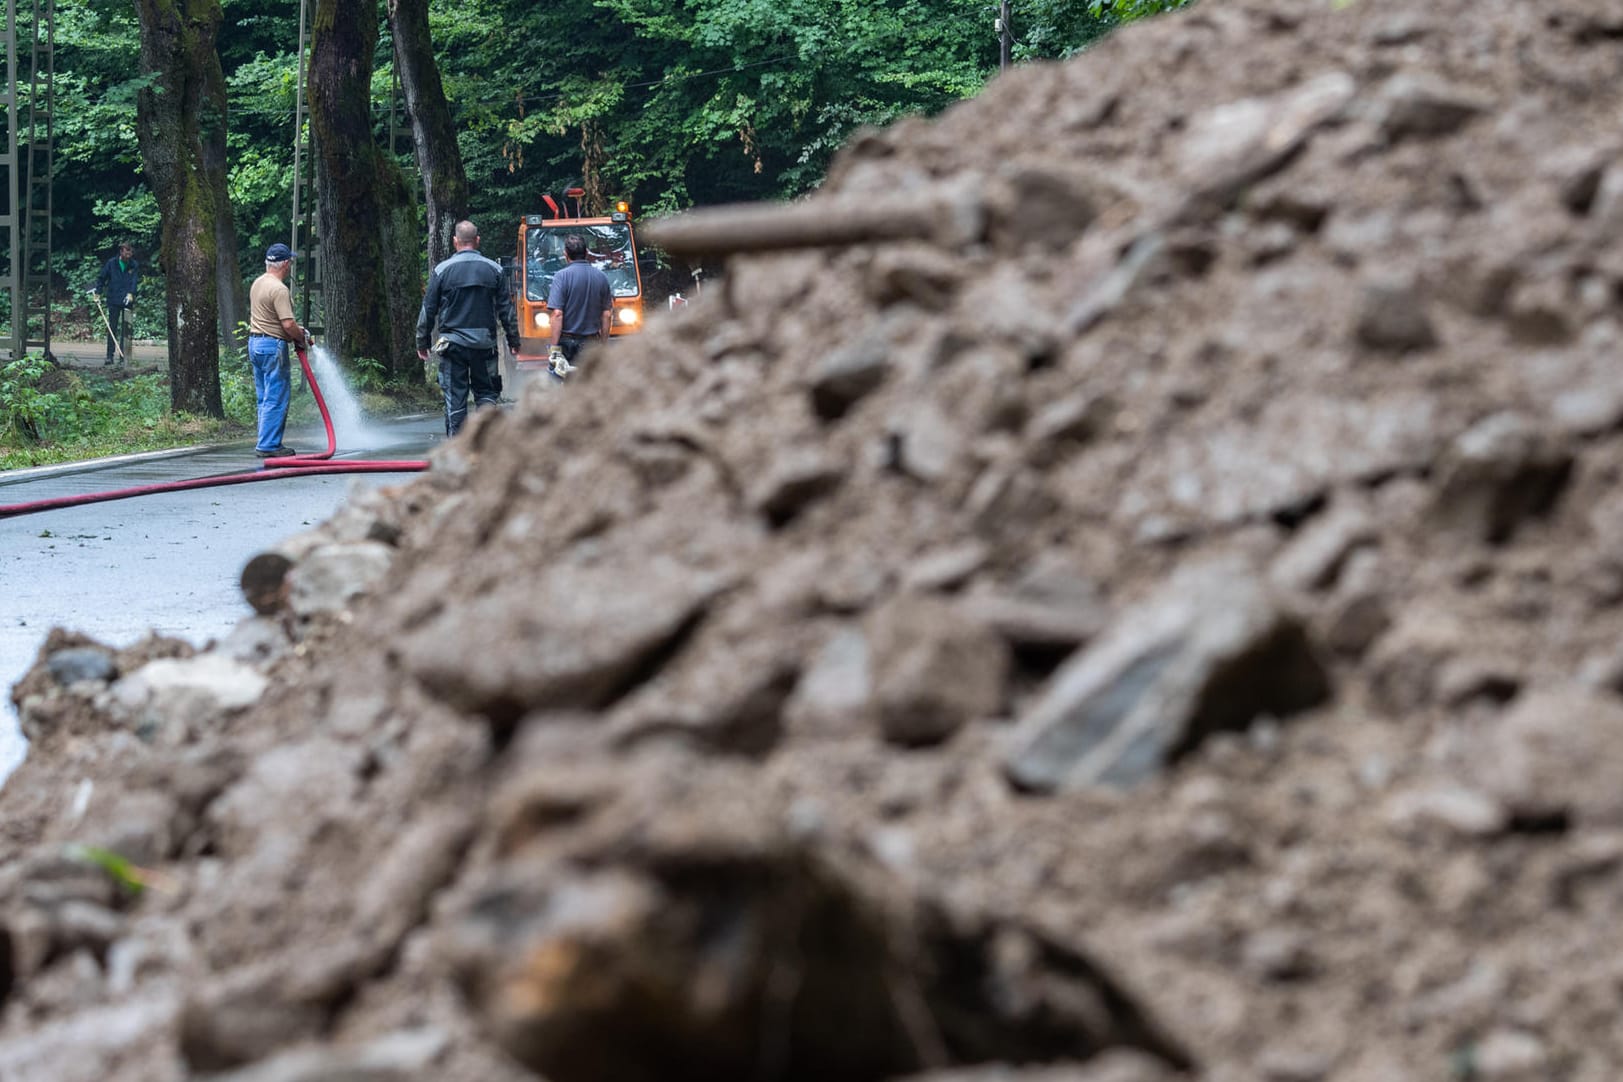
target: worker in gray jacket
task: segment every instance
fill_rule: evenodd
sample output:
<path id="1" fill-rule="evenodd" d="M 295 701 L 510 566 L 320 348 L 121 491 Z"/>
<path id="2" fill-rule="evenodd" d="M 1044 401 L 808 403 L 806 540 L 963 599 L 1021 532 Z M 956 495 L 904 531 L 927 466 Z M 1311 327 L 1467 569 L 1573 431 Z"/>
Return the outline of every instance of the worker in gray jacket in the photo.
<path id="1" fill-rule="evenodd" d="M 514 305 L 499 264 L 479 254 L 479 232 L 470 221 L 460 221 L 455 227 L 453 237 L 454 254 L 432 270 L 415 331 L 418 357 L 426 362 L 431 348 L 438 358 L 438 381 L 444 396 L 446 436 L 456 436 L 466 420 L 470 392 L 476 409 L 497 404 L 501 393 L 496 361 L 498 322 L 506 335 L 509 348 L 517 350 L 519 333 Z"/>

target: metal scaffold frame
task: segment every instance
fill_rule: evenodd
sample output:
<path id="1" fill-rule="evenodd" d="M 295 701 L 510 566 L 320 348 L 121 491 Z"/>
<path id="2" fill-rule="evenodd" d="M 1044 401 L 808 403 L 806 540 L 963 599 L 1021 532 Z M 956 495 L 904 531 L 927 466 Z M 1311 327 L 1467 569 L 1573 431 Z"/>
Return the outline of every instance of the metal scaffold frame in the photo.
<path id="1" fill-rule="evenodd" d="M 54 0 L 31 0 L 32 16 L 28 28 L 27 70 L 19 73 L 17 0 L 5 0 L 6 81 L 4 91 L 4 122 L 6 131 L 0 167 L 6 173 L 5 202 L 0 220 L 7 241 L 5 270 L 0 275 L 0 289 L 5 295 L 10 319 L 6 342 L 10 359 L 20 357 L 33 347 L 40 347 L 48 359 L 51 355 L 52 179 L 54 164 Z M 28 87 L 25 103 L 19 95 L 20 82 Z"/>
<path id="2" fill-rule="evenodd" d="M 303 201 L 304 189 L 312 184 L 306 173 L 313 171 L 305 105 L 308 74 L 309 0 L 300 0 L 294 140 L 294 157 L 290 249 L 299 254 L 290 277 L 289 287 L 299 299 L 301 322 L 314 333 L 320 333 L 324 324 L 324 312 L 321 303 L 322 282 L 319 240 L 315 226 L 315 200 Z"/>

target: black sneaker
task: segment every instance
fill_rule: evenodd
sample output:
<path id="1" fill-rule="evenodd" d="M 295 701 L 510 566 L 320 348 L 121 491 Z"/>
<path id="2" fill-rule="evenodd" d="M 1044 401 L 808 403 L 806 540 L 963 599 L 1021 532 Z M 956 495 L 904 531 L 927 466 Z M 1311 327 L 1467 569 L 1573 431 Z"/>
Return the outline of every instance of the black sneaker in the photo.
<path id="1" fill-rule="evenodd" d="M 262 450 L 256 449 L 255 454 L 261 458 L 275 458 L 296 456 L 298 452 L 294 449 L 286 445 L 281 445 L 277 447 L 269 450 Z"/>

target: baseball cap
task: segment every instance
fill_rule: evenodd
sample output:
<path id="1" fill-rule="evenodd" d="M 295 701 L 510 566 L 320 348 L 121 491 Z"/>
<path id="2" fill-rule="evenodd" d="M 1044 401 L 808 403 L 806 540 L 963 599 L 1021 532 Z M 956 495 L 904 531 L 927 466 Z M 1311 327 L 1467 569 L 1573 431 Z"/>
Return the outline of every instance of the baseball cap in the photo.
<path id="1" fill-rule="evenodd" d="M 276 263 L 285 261 L 293 258 L 297 255 L 285 244 L 279 242 L 273 244 L 267 249 L 265 257 L 266 262 Z"/>

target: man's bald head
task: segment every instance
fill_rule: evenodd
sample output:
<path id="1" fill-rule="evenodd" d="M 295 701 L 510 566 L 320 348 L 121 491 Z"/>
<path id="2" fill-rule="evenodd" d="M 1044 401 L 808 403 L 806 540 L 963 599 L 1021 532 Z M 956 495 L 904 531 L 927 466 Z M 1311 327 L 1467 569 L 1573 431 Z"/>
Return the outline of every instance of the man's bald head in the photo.
<path id="1" fill-rule="evenodd" d="M 457 223 L 454 229 L 453 238 L 454 246 L 459 250 L 478 248 L 479 234 L 477 229 L 471 221 L 464 220 Z"/>

